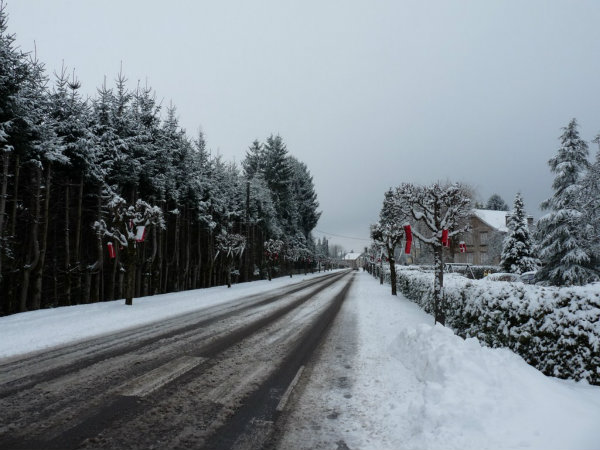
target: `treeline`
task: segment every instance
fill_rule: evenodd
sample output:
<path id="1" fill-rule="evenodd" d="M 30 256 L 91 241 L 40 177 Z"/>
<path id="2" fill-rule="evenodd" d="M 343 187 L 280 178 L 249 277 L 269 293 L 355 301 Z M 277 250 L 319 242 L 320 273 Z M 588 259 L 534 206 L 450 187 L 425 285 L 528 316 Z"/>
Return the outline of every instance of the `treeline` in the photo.
<path id="1" fill-rule="evenodd" d="M 263 143 L 254 141 L 241 168 L 209 153 L 202 131 L 192 140 L 179 126 L 174 106 L 163 109 L 148 86 L 128 90 L 125 77 L 119 74 L 113 87 L 103 83 L 94 98 L 84 99 L 80 93 L 81 83 L 64 69 L 50 81 L 42 63 L 16 48 L 13 35 L 8 32 L 5 5 L 0 7 L 0 315 L 52 306 L 77 304 L 207 287 L 230 282 L 232 276 L 244 281 L 263 277 L 268 258 L 264 251 L 265 241 L 280 240 L 290 258 L 281 258 L 277 265 L 291 269 L 295 265 L 313 264 L 317 248 L 310 235 L 319 218 L 317 197 L 308 167 L 289 154 L 281 136 L 270 136 Z"/>

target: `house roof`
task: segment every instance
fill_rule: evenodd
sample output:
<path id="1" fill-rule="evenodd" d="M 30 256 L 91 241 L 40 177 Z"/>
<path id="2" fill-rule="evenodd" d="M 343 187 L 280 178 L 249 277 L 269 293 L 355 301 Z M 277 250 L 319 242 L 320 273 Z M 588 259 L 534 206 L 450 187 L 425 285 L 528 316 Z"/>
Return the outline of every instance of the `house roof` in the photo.
<path id="1" fill-rule="evenodd" d="M 510 213 L 507 211 L 500 211 L 480 209 L 473 209 L 473 214 L 486 224 L 498 231 L 503 232 L 509 232 L 506 224 L 506 216 Z"/>
<path id="2" fill-rule="evenodd" d="M 344 256 L 344 260 L 356 260 L 363 254 L 361 253 L 348 253 Z"/>

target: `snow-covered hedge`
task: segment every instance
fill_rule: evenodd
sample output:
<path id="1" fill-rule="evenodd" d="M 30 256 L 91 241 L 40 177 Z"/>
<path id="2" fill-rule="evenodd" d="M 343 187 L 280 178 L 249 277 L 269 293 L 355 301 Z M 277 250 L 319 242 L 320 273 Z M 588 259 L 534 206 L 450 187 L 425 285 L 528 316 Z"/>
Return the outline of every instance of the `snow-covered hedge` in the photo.
<path id="1" fill-rule="evenodd" d="M 496 265 L 471 265 L 468 270 L 464 267 L 455 267 L 454 270 L 456 273 L 460 273 L 466 276 L 467 278 L 471 278 L 471 272 L 475 279 L 479 279 L 483 278 L 486 274 L 491 273 L 496 273 L 501 271 L 500 267 Z M 435 269 L 434 265 L 417 265 L 413 266 L 407 266 L 413 268 L 417 268 L 424 271 L 434 271 Z"/>
<path id="2" fill-rule="evenodd" d="M 529 363 L 548 375 L 578 380 L 585 379 L 593 384 L 600 385 L 600 285 L 564 288 L 546 287 L 516 283 L 481 280 L 469 280 L 456 274 L 444 274 L 444 289 L 447 305 L 446 324 L 462 337 L 475 337 L 490 347 L 507 347 L 519 354 Z M 429 312 L 433 312 L 433 274 L 397 268 L 398 290 Z"/>

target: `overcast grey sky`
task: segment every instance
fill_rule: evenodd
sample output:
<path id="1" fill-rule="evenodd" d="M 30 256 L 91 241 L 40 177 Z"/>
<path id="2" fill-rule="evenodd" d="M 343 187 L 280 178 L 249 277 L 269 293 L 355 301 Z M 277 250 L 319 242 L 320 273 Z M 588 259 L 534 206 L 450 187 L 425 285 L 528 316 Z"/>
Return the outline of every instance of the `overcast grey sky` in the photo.
<path id="1" fill-rule="evenodd" d="M 32 50 L 35 42 L 39 59 L 45 62 L 50 73 L 64 64 L 75 69 L 86 93 L 93 94 L 105 77 L 113 81 L 121 65 L 133 88 L 139 79 L 156 89 L 158 98 L 177 106 L 181 125 L 193 136 L 201 125 L 211 149 L 220 152 L 226 159 L 240 162 L 252 141 L 279 132 L 291 153 L 307 164 L 313 175 L 323 213 L 317 230 L 366 240 L 350 240 L 329 235 L 330 241 L 357 250 L 368 244 L 368 225 L 376 221 L 385 189 L 405 181 L 426 183 L 445 178 L 473 184 L 483 201 L 496 191 L 511 205 L 516 192 L 521 190 L 528 211 L 538 217 L 538 204 L 551 194 L 551 178 L 546 161 L 556 153 L 561 128 L 576 116 L 583 139 L 590 140 L 600 132 L 600 0 L 568 0 L 379 1 L 375 0 L 230 1 L 86 0 L 8 0 L 9 26 L 23 50 Z M 592 156 L 598 148 L 590 146 Z"/>

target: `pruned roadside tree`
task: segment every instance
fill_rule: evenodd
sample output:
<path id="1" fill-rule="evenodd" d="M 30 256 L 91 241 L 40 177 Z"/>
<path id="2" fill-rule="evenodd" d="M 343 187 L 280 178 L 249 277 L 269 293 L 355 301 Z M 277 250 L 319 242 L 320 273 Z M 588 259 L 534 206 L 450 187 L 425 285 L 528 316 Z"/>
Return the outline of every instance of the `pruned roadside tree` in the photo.
<path id="1" fill-rule="evenodd" d="M 128 205 L 124 199 L 117 194 L 113 194 L 108 204 L 109 216 L 109 224 L 103 219 L 94 223 L 95 230 L 102 236 L 116 241 L 110 243 L 116 251 L 117 246 L 123 249 L 123 262 L 125 266 L 126 276 L 125 295 L 126 305 L 132 305 L 135 287 L 135 278 L 138 247 L 145 239 L 145 230 L 152 226 L 161 229 L 165 226 L 162 210 L 156 206 L 152 206 L 139 198 L 134 205 Z"/>
<path id="2" fill-rule="evenodd" d="M 500 264 L 503 270 L 507 272 L 519 274 L 534 270 L 539 266 L 539 260 L 535 257 L 534 246 L 528 226 L 523 201 L 519 192 L 515 197 L 513 210 L 508 219 L 508 224 L 509 234 L 504 238 Z"/>
<path id="3" fill-rule="evenodd" d="M 275 264 L 280 261 L 281 256 L 284 246 L 283 241 L 276 239 L 270 239 L 264 242 L 264 251 L 267 264 L 267 272 L 268 280 L 271 281 L 272 279 L 272 273 L 274 269 Z"/>
<path id="4" fill-rule="evenodd" d="M 438 182 L 428 186 L 420 186 L 409 183 L 405 183 L 397 187 L 394 194 L 399 207 L 406 214 L 424 225 L 427 232 L 420 231 L 418 227 L 414 226 L 412 232 L 417 239 L 432 248 L 434 255 L 435 274 L 434 279 L 434 321 L 445 325 L 445 304 L 443 286 L 444 267 L 443 262 L 443 246 L 448 244 L 448 240 L 453 236 L 468 231 L 469 227 L 466 222 L 470 209 L 471 198 L 469 194 L 469 188 L 458 183 L 446 184 Z"/>
<path id="5" fill-rule="evenodd" d="M 223 233 L 217 236 L 216 239 L 217 256 L 221 255 L 223 259 L 226 272 L 226 278 L 227 288 L 231 287 L 232 272 L 233 273 L 236 260 L 240 260 L 246 246 L 246 237 L 236 233 L 223 232 Z"/>
<path id="6" fill-rule="evenodd" d="M 395 262 L 395 248 L 399 246 L 405 235 L 404 228 L 404 223 L 406 222 L 407 216 L 398 203 L 394 198 L 394 191 L 391 189 L 386 192 L 378 223 L 371 225 L 370 233 L 372 238 L 376 244 L 383 248 L 386 253 L 390 268 L 391 290 L 391 295 L 397 295 L 397 286 Z"/>

